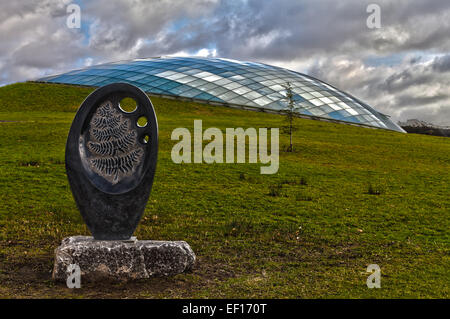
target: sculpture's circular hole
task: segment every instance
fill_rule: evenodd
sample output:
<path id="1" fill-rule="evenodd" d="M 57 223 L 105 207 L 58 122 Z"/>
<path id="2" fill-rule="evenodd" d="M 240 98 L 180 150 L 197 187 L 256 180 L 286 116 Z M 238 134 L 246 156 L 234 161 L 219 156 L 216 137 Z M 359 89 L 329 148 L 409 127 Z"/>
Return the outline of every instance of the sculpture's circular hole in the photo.
<path id="1" fill-rule="evenodd" d="M 144 135 L 143 140 L 142 138 L 143 143 L 147 144 L 150 140 L 150 139 L 149 135 Z"/>
<path id="2" fill-rule="evenodd" d="M 138 118 L 137 122 L 137 126 L 139 127 L 143 127 L 147 126 L 148 121 L 146 117 L 144 116 L 142 116 Z"/>
<path id="3" fill-rule="evenodd" d="M 137 108 L 137 104 L 135 100 L 127 97 L 127 98 L 122 99 L 119 104 L 119 107 L 122 111 L 126 113 L 130 113 L 134 112 Z"/>

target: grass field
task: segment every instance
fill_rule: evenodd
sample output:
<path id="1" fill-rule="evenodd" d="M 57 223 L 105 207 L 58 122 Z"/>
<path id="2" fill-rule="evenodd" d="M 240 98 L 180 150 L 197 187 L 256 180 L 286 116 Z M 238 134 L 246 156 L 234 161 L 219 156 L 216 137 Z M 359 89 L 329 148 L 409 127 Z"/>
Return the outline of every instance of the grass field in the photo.
<path id="1" fill-rule="evenodd" d="M 175 142 L 170 140 L 172 129 L 185 126 L 192 131 L 194 119 L 202 119 L 205 127 L 279 127 L 284 125 L 282 116 L 177 101 L 152 97 L 160 127 L 159 158 L 152 194 L 136 234 L 139 239 L 186 240 L 197 254 L 198 261 L 192 272 L 169 278 L 156 278 L 125 283 L 82 284 L 82 288 L 73 290 L 51 280 L 54 251 L 63 237 L 89 233 L 78 212 L 65 175 L 64 154 L 66 137 L 77 108 L 92 89 L 50 84 L 20 83 L 0 88 L 0 297 L 149 298 L 449 298 L 450 276 L 449 239 L 450 201 L 450 138 L 398 133 L 302 119 L 295 120 L 294 153 L 280 152 L 280 171 L 274 175 L 259 175 L 260 164 L 174 164 L 169 154 Z M 366 268 L 370 263 L 381 266 L 381 289 L 368 289 Z M 287 148 L 288 136 L 281 136 L 281 146 Z"/>

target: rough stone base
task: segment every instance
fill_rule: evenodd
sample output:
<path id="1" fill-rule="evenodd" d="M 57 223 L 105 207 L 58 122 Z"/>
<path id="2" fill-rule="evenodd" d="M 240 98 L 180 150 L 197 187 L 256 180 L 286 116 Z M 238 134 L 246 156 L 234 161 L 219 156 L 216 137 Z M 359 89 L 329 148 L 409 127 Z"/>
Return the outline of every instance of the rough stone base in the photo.
<path id="1" fill-rule="evenodd" d="M 66 280 L 70 274 L 67 270 L 70 264 L 75 264 L 79 266 L 81 271 L 81 279 L 92 281 L 111 278 L 121 280 L 148 278 L 152 276 L 172 276 L 190 270 L 194 264 L 196 257 L 190 246 L 185 241 L 156 241 L 132 239 L 128 241 L 111 241 L 95 240 L 89 236 L 74 236 L 63 239 L 62 244 L 55 251 L 55 261 L 53 275 L 53 280 Z"/>

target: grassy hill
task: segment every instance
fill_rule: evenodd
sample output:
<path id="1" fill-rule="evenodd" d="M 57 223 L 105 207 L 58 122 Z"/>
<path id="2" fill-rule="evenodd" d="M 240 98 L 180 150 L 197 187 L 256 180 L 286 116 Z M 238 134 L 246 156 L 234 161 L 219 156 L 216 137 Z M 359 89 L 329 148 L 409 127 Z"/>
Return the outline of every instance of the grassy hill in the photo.
<path id="1" fill-rule="evenodd" d="M 297 298 L 448 298 L 450 271 L 449 253 L 450 187 L 450 142 L 449 138 L 407 134 L 300 119 L 295 119 L 294 153 L 280 152 L 280 171 L 274 175 L 259 175 L 260 164 L 174 164 L 169 155 L 175 142 L 170 140 L 172 129 L 185 126 L 192 131 L 194 119 L 202 119 L 204 128 L 217 127 L 223 130 L 228 127 L 279 127 L 285 124 L 281 116 L 151 97 L 158 117 L 160 132 L 159 160 L 152 193 L 136 234 L 139 239 L 186 240 L 198 255 L 198 262 L 193 272 L 170 278 L 157 278 L 127 283 L 82 284 L 82 289 L 72 290 L 51 281 L 54 249 L 65 236 L 89 233 L 78 212 L 65 175 L 64 159 L 65 141 L 77 107 L 93 89 L 51 84 L 21 83 L 0 88 L 0 297 L 119 297 Z M 368 264 L 378 264 L 382 270 L 381 289 L 368 289 L 366 284 Z M 288 136 L 281 136 L 281 147 L 288 147 Z"/>

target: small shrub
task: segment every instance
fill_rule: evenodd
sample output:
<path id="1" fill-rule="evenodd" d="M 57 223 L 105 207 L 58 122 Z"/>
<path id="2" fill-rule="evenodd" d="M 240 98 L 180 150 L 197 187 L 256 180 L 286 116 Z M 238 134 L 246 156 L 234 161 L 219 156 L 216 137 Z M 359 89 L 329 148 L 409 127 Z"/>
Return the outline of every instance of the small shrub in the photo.
<path id="1" fill-rule="evenodd" d="M 371 195 L 381 195 L 383 192 L 381 188 L 380 187 L 376 187 L 371 184 L 369 184 L 367 193 Z"/>
<path id="2" fill-rule="evenodd" d="M 270 185 L 269 188 L 269 194 L 267 194 L 274 197 L 278 197 L 281 196 L 282 186 L 282 184 L 278 184 L 274 185 Z"/>
<path id="3" fill-rule="evenodd" d="M 300 181 L 300 185 L 305 185 L 306 186 L 307 185 L 307 181 L 305 177 L 301 177 Z"/>
<path id="4" fill-rule="evenodd" d="M 235 220 L 233 219 L 228 223 L 224 225 L 224 234 L 226 237 L 230 236 L 234 237 L 238 237 L 247 234 L 252 233 L 254 227 L 252 222 L 244 220 Z"/>
<path id="5" fill-rule="evenodd" d="M 21 162 L 18 164 L 21 166 L 28 166 L 39 167 L 40 165 L 39 161 L 31 160 L 33 161 Z"/>
<path id="6" fill-rule="evenodd" d="M 49 161 L 50 163 L 58 165 L 62 165 L 65 164 L 65 160 L 63 159 L 54 158 L 50 158 Z"/>
<path id="7" fill-rule="evenodd" d="M 306 178 L 302 177 L 301 176 L 300 180 L 284 180 L 279 184 L 286 185 L 307 185 L 307 181 Z"/>
<path id="8" fill-rule="evenodd" d="M 300 180 L 294 179 L 295 180 L 290 180 L 286 179 L 281 182 L 280 184 L 285 185 L 304 185 L 304 186 L 308 185 L 308 183 L 304 177 L 301 177 Z"/>
<path id="9" fill-rule="evenodd" d="M 241 181 L 246 179 L 245 173 L 241 172 L 239 175 L 239 180 L 241 180 Z"/>
<path id="10" fill-rule="evenodd" d="M 312 201 L 312 197 L 305 195 L 298 195 L 296 198 L 297 201 Z"/>

